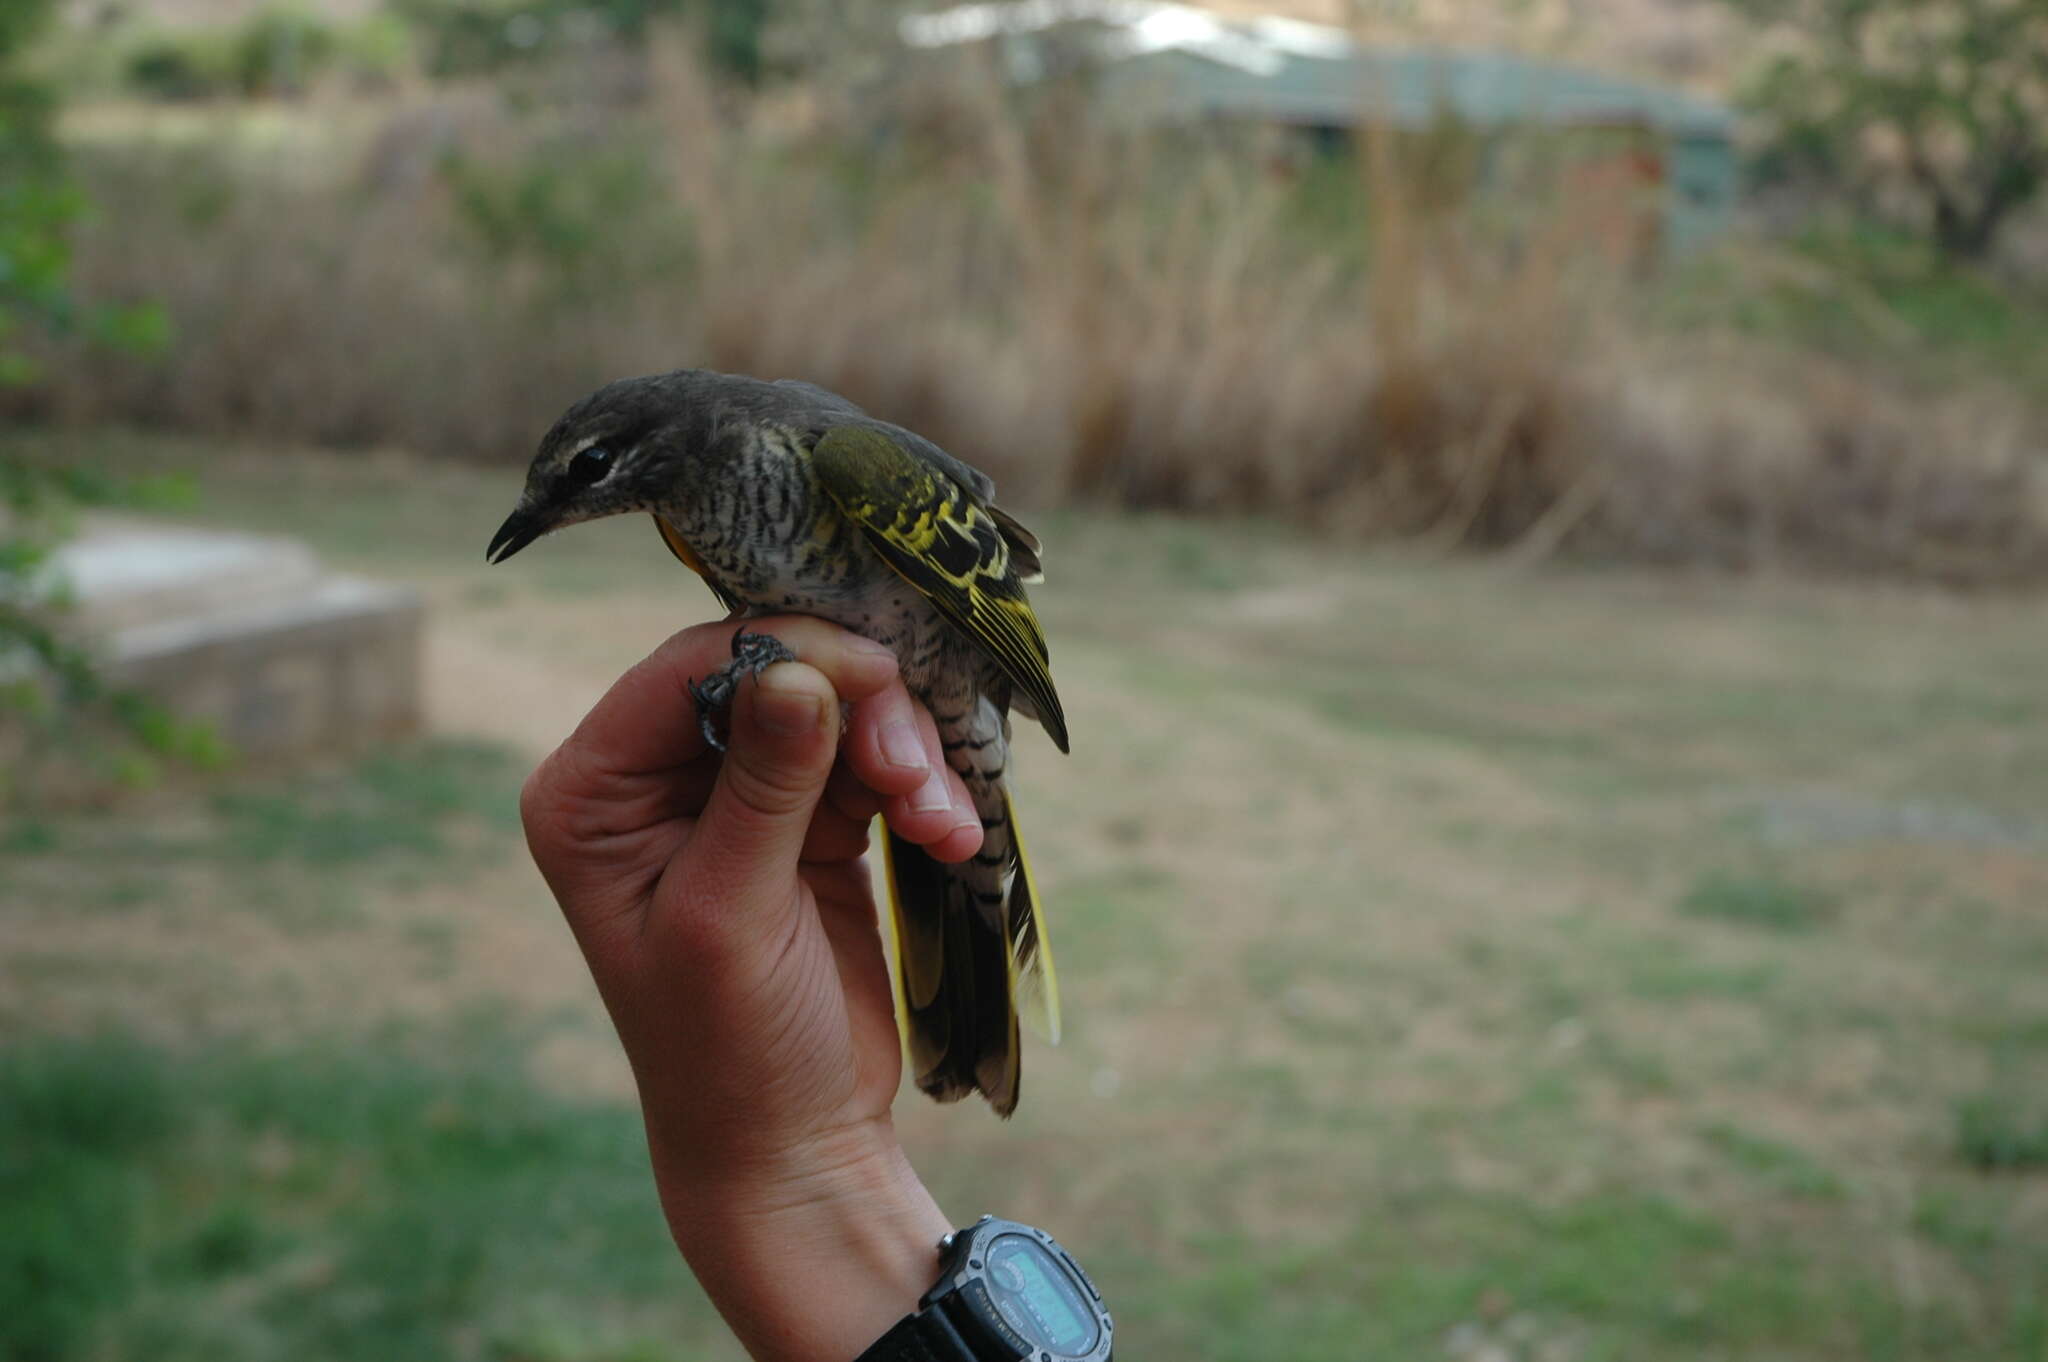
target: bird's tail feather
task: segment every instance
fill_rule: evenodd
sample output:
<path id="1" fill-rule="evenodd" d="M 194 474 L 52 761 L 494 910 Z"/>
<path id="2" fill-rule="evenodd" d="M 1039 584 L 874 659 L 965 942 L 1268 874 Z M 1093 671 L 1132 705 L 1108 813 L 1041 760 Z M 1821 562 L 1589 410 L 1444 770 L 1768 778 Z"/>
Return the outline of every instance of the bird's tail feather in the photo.
<path id="1" fill-rule="evenodd" d="M 1038 897 L 1005 797 L 1005 819 L 989 831 L 987 842 L 1001 848 L 998 865 L 972 861 L 953 866 L 934 860 L 919 847 L 888 832 L 884 844 L 897 972 L 899 1021 L 918 1086 L 938 1101 L 953 1101 L 979 1090 L 999 1114 L 1009 1116 L 1017 1103 L 1020 1068 L 1019 1011 L 1049 1040 L 1058 1041 L 1058 993 L 1049 946 L 1038 911 Z M 996 884 L 1005 886 L 1000 927 L 978 908 L 977 890 L 993 895 Z"/>
<path id="2" fill-rule="evenodd" d="M 1028 855 L 1006 788 L 1003 793 L 1006 824 L 1015 864 L 1006 902 L 1006 922 L 1009 945 L 1008 956 L 1012 998 L 1026 1025 L 1049 1043 L 1057 1046 L 1061 1038 L 1060 997 L 1051 944 L 1043 918 L 1042 905 Z"/>

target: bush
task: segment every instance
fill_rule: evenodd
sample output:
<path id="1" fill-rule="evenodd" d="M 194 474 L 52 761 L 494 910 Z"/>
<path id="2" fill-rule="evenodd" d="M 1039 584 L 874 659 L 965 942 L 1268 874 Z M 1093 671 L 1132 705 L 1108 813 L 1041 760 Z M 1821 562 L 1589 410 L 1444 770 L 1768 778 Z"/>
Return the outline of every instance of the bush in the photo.
<path id="1" fill-rule="evenodd" d="M 122 490 L 90 471 L 0 454 L 0 722 L 0 805 L 38 785 L 34 760 L 57 752 L 77 763 L 113 759 L 130 776 L 147 769 L 135 753 L 99 741 L 107 717 L 146 748 L 197 756 L 212 753 L 212 744 L 136 696 L 105 687 L 92 658 L 59 629 L 63 598 L 46 578 L 50 552 L 69 530 L 72 507 L 121 498 Z M 70 233 L 84 202 L 70 183 L 51 129 L 54 101 L 47 90 L 13 74 L 13 63 L 48 4 L 18 4 L 0 18 L 0 388 L 32 380 L 38 367 L 22 347 L 37 331 L 119 342 L 132 349 L 160 340 L 161 315 L 150 309 L 94 309 L 81 306 L 70 289 Z"/>
<path id="2" fill-rule="evenodd" d="M 586 305 L 600 296 L 612 296 L 657 279 L 672 277 L 687 261 L 687 221 L 673 212 L 648 156 L 632 147 L 612 149 L 577 148 L 508 165 L 453 154 L 441 166 L 457 222 L 466 239 L 494 266 L 537 262 L 563 291 Z M 654 252 L 635 237 L 654 233 Z"/>
<path id="3" fill-rule="evenodd" d="M 303 94 L 324 75 L 340 74 L 362 87 L 389 83 L 410 59 L 410 38 L 405 26 L 389 16 L 375 15 L 351 25 L 335 25 L 296 9 L 266 9 L 226 29 L 191 29 L 159 34 L 141 40 L 128 53 L 123 71 L 127 84 L 146 96 L 169 101 L 233 97 L 288 97 Z"/>
<path id="4" fill-rule="evenodd" d="M 216 40 L 162 37 L 143 41 L 127 57 L 124 80 L 142 94 L 161 100 L 187 100 L 224 94 L 228 91 L 230 62 L 223 44 Z"/>
<path id="5" fill-rule="evenodd" d="M 2048 1169 L 2048 1101 L 2015 1083 L 2012 1087 L 1978 1094 L 1957 1107 L 1956 1147 L 1962 1161 L 1984 1172 L 2015 1172 Z"/>
<path id="6" fill-rule="evenodd" d="M 106 154 L 91 181 L 109 210 L 84 243 L 84 273 L 98 288 L 163 296 L 187 338 L 174 370 L 67 360 L 39 393 L 47 412 L 236 435 L 521 460 L 562 406 L 605 379 L 688 364 L 813 379 L 925 432 L 992 472 L 1015 500 L 1089 497 L 1131 506 L 1274 514 L 1350 536 L 1736 566 L 1790 564 L 1984 584 L 2048 576 L 2048 510 L 2037 490 L 2040 414 L 1979 380 L 1930 397 L 1888 372 L 1775 345 L 1690 336 L 1645 320 L 1638 293 L 1589 250 L 1602 207 L 1523 185 L 1470 204 L 1408 193 L 1419 150 L 1390 144 L 1293 182 L 1263 174 L 1265 144 L 1252 133 L 1159 142 L 1089 120 L 1059 98 L 1011 108 L 981 83 L 920 92 L 877 127 L 833 104 L 806 137 L 761 130 L 678 39 L 653 44 L 644 101 L 626 106 L 566 65 L 557 80 L 521 85 L 528 109 L 452 97 L 398 111 L 364 163 L 324 180 L 242 155 Z"/>
<path id="7" fill-rule="evenodd" d="M 706 56 L 717 70 L 750 82 L 761 74 L 761 34 L 767 18 L 767 0 L 710 0 L 700 5 L 687 0 L 393 0 L 397 10 L 423 37 L 428 71 L 439 77 L 481 74 L 555 54 L 561 49 L 600 40 L 642 41 L 655 20 L 683 17 L 703 30 Z"/>

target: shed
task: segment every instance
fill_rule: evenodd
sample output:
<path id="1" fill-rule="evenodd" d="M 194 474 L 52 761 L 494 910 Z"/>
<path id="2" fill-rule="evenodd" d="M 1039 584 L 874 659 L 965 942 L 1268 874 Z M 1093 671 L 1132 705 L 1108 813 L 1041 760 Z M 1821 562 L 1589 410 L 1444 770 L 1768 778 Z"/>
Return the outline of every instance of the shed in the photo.
<path id="1" fill-rule="evenodd" d="M 1285 125 L 1343 137 L 1362 125 L 1423 129 L 1448 118 L 1484 131 L 1521 127 L 1636 130 L 1651 153 L 1641 175 L 1659 190 L 1663 244 L 1682 251 L 1718 235 L 1732 217 L 1737 181 L 1733 114 L 1725 106 L 1679 91 L 1556 62 L 1506 53 L 1449 48 L 1364 46 L 1341 29 L 1279 18 L 1223 16 L 1194 6 L 1124 0 L 1016 0 L 1012 3 L 978 4 L 903 19 L 900 34 L 914 48 L 936 48 L 982 42 L 998 43 L 1006 72 L 1020 84 L 1040 80 L 1078 43 L 1098 71 L 1099 95 L 1122 116 L 1166 124 L 1218 119 Z"/>

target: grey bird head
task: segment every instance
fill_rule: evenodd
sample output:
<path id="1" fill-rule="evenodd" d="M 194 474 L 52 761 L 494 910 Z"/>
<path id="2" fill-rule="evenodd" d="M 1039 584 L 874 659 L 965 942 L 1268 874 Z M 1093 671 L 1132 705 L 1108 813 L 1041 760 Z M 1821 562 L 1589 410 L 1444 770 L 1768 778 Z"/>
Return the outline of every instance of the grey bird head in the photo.
<path id="1" fill-rule="evenodd" d="M 691 452 L 702 444 L 695 436 L 708 419 L 709 380 L 720 376 L 684 371 L 611 383 L 575 404 L 550 428 L 531 464 L 520 501 L 489 543 L 487 560 L 500 563 L 546 533 L 574 524 L 624 512 L 648 510 L 673 495 L 679 480 L 687 477 Z"/>

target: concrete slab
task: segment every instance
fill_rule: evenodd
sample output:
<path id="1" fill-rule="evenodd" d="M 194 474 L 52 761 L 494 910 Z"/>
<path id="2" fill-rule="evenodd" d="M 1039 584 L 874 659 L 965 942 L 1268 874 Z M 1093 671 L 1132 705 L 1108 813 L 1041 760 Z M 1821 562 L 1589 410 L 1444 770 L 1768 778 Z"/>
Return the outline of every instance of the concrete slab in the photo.
<path id="1" fill-rule="evenodd" d="M 417 730 L 422 716 L 422 601 L 411 587 L 324 573 L 311 549 L 292 540 L 103 520 L 94 522 L 55 556 L 53 572 L 67 582 L 76 606 L 67 623 L 99 649 L 111 680 L 153 697 L 181 716 L 206 721 L 240 754 L 273 759 Z"/>
<path id="2" fill-rule="evenodd" d="M 97 638 L 131 626 L 168 618 L 231 613 L 242 607 L 287 601 L 313 586 L 322 576 L 316 556 L 303 544 L 276 537 L 158 526 L 114 519 L 92 519 L 57 552 L 51 575 L 68 589 L 75 606 L 70 626 Z"/>

